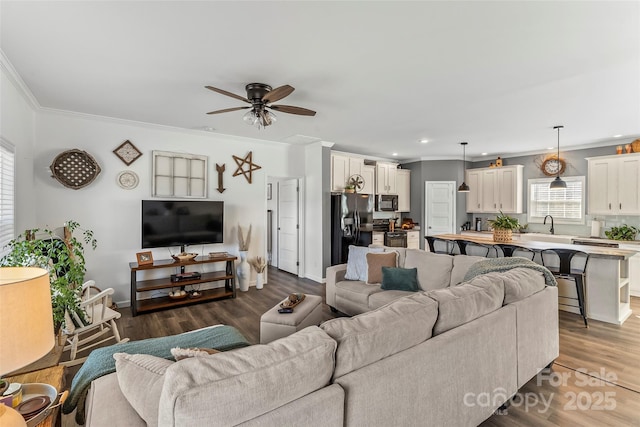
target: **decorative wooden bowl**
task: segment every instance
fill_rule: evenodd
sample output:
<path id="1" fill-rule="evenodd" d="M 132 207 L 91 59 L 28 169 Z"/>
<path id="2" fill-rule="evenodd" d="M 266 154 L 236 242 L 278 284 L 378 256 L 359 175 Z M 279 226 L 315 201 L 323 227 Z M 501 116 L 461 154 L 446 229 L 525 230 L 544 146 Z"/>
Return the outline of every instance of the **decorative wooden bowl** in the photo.
<path id="1" fill-rule="evenodd" d="M 199 255 L 196 253 L 181 253 L 176 255 L 172 255 L 172 258 L 176 260 L 177 261 L 182 261 L 180 262 L 193 260 Z"/>

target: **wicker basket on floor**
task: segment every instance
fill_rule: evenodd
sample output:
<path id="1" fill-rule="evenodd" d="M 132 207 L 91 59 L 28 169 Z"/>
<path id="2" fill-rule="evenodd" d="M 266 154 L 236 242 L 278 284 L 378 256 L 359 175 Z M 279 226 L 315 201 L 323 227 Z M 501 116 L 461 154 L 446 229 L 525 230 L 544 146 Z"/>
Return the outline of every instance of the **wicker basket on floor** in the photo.
<path id="1" fill-rule="evenodd" d="M 494 229 L 493 232 L 493 240 L 497 242 L 508 242 L 512 241 L 512 230 L 510 229 Z"/>

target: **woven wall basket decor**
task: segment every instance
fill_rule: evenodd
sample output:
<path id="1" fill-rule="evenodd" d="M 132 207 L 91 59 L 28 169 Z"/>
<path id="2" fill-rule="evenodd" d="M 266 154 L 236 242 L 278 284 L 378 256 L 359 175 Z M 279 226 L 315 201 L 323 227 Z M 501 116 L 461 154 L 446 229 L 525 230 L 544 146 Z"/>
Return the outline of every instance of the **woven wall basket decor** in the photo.
<path id="1" fill-rule="evenodd" d="M 53 177 L 66 187 L 73 189 L 79 189 L 85 187 L 95 180 L 101 170 L 97 162 L 91 155 L 84 151 L 77 149 L 71 149 L 63 152 L 56 156 L 50 167 Z"/>

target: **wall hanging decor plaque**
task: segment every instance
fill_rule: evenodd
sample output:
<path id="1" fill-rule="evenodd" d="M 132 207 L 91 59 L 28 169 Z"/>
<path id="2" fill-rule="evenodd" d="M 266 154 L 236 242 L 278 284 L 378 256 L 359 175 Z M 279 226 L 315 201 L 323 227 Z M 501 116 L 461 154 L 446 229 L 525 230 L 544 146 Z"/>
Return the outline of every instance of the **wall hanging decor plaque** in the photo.
<path id="1" fill-rule="evenodd" d="M 119 173 L 116 180 L 119 186 L 124 189 L 131 189 L 136 188 L 139 182 L 139 178 L 135 172 L 128 170 L 126 170 Z"/>
<path id="2" fill-rule="evenodd" d="M 73 189 L 80 189 L 92 183 L 101 171 L 100 167 L 95 159 L 87 152 L 77 149 L 72 149 L 61 153 L 54 159 L 50 167 L 53 177 L 66 187 Z"/>
<path id="3" fill-rule="evenodd" d="M 243 158 L 234 155 L 232 156 L 238 167 L 232 176 L 235 177 L 241 175 L 243 175 L 250 185 L 252 182 L 252 175 L 253 171 L 261 169 L 261 167 L 253 162 L 252 155 L 251 151 Z M 248 170 L 245 170 L 245 165 L 248 165 Z"/>
<path id="4" fill-rule="evenodd" d="M 143 154 L 128 140 L 127 140 L 120 145 L 120 146 L 113 150 L 114 154 L 122 160 L 127 166 L 131 164 Z"/>

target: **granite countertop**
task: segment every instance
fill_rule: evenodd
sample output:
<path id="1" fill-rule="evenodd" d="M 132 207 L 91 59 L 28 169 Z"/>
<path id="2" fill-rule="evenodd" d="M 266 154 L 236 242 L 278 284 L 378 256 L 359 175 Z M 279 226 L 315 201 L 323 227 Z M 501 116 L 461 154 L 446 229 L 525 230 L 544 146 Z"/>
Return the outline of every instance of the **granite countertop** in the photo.
<path id="1" fill-rule="evenodd" d="M 628 259 L 638 253 L 637 251 L 623 249 L 571 244 L 530 240 L 524 241 L 518 240 L 507 243 L 538 251 L 555 248 L 562 248 L 579 250 L 589 254 L 594 257 L 602 258 L 621 259 Z M 499 244 L 504 242 L 495 242 L 490 234 L 482 233 L 478 233 L 483 235 L 476 237 L 476 236 L 456 234 L 447 234 L 437 235 L 433 237 L 448 240 L 454 240 L 461 239 L 480 244 L 491 245 Z"/>

